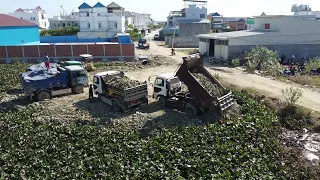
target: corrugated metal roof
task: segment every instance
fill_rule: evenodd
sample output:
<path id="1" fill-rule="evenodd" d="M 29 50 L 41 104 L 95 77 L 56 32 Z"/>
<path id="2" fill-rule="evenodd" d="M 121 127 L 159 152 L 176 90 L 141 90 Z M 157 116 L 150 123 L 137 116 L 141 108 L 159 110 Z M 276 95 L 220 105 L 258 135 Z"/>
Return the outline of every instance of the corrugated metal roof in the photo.
<path id="1" fill-rule="evenodd" d="M 38 26 L 37 24 L 27 21 L 14 17 L 4 14 L 0 14 L 0 27 L 4 27 L 17 26 Z"/>
<path id="2" fill-rule="evenodd" d="M 125 11 L 124 14 L 125 17 L 133 17 L 133 16 L 129 11 Z"/>
<path id="3" fill-rule="evenodd" d="M 38 6 L 34 9 L 38 10 L 42 10 L 43 9 L 39 6 Z"/>
<path id="4" fill-rule="evenodd" d="M 255 31 L 236 31 L 232 32 L 217 33 L 203 34 L 197 35 L 198 37 L 210 39 L 225 39 L 241 37 L 251 36 L 260 35 L 268 33 L 269 32 Z"/>

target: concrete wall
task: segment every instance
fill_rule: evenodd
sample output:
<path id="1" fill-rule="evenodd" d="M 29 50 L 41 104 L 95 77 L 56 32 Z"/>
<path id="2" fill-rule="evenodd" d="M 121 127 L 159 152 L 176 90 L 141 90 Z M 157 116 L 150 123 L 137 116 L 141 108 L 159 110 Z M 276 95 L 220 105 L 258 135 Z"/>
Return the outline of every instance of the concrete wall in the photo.
<path id="1" fill-rule="evenodd" d="M 114 38 L 88 38 L 78 39 L 77 36 L 40 36 L 40 42 L 43 43 L 72 43 L 95 42 L 113 42 Z"/>
<path id="2" fill-rule="evenodd" d="M 295 54 L 296 59 L 308 58 L 319 57 L 320 55 L 320 44 L 305 44 L 289 45 L 285 44 L 287 45 L 265 45 L 268 49 L 275 50 L 279 51 L 279 56 L 282 56 L 283 53 L 287 58 L 291 58 L 293 54 L 294 56 Z M 238 46 L 229 46 L 228 51 L 228 59 L 232 59 L 237 56 L 247 51 L 251 50 L 252 47 L 257 47 L 254 45 L 240 45 Z"/>
<path id="3" fill-rule="evenodd" d="M 200 34 L 205 34 L 210 33 L 211 25 L 210 23 L 180 23 L 179 26 L 179 36 L 182 37 L 187 37 L 194 36 Z"/>
<path id="4" fill-rule="evenodd" d="M 174 42 L 174 47 L 179 48 L 197 48 L 199 45 L 199 38 L 195 36 L 197 35 L 200 34 L 205 34 L 210 32 L 211 26 L 210 28 L 211 24 L 209 23 L 180 23 L 179 26 L 179 37 L 175 37 Z M 165 44 L 167 47 L 171 47 L 172 45 L 173 38 L 169 37 L 166 37 L 165 40 Z"/>
<path id="5" fill-rule="evenodd" d="M 103 61 L 124 60 L 128 61 L 133 60 L 135 55 L 134 48 L 134 44 L 125 44 L 108 43 L 104 44 L 72 44 L 46 45 L 24 46 L 0 46 L 0 63 L 9 63 L 16 58 L 20 59 L 25 62 L 42 62 L 42 58 L 46 52 L 49 56 L 52 62 L 57 62 L 63 60 L 73 60 L 81 54 L 90 54 L 94 56 L 94 60 L 99 61 Z"/>
<path id="6" fill-rule="evenodd" d="M 196 38 L 195 36 L 193 37 L 175 37 L 174 40 L 174 48 L 198 48 L 199 44 L 199 38 Z M 172 48 L 172 44 L 173 38 L 167 36 L 166 38 L 165 36 L 165 46 L 168 47 Z"/>

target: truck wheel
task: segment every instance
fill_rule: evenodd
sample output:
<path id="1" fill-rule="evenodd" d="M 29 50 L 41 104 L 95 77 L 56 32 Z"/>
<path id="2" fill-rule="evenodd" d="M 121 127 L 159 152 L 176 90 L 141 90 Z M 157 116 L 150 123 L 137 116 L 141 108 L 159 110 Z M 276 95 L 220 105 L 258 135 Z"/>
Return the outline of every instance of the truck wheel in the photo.
<path id="1" fill-rule="evenodd" d="M 112 104 L 112 108 L 114 112 L 120 112 L 121 111 L 121 107 L 119 105 L 117 101 L 113 101 Z"/>
<path id="2" fill-rule="evenodd" d="M 51 97 L 50 93 L 46 91 L 42 91 L 37 94 L 37 99 L 38 101 L 42 101 L 48 99 L 52 98 Z"/>
<path id="3" fill-rule="evenodd" d="M 187 103 L 185 107 L 185 113 L 187 117 L 194 118 L 197 116 L 197 111 L 195 106 L 189 103 Z"/>
<path id="4" fill-rule="evenodd" d="M 166 101 L 164 97 L 162 96 L 160 96 L 158 100 L 158 104 L 163 107 L 167 106 L 166 105 Z"/>
<path id="5" fill-rule="evenodd" d="M 83 93 L 83 86 L 75 86 L 74 88 L 73 86 L 73 91 L 75 94 L 79 94 Z"/>

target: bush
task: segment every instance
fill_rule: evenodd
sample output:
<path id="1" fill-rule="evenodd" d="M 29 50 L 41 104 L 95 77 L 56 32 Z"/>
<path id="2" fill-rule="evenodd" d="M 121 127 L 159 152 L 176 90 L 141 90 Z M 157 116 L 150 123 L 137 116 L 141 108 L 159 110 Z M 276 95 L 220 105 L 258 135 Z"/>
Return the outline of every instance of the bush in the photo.
<path id="1" fill-rule="evenodd" d="M 44 30 L 40 32 L 40 36 L 71 36 L 75 35 L 80 31 L 79 28 L 73 27 L 65 27 L 67 28 L 62 28 L 51 30 Z"/>
<path id="2" fill-rule="evenodd" d="M 258 66 L 259 64 L 261 67 L 261 71 L 262 71 L 273 74 L 277 74 L 278 68 L 280 67 L 278 55 L 278 52 L 276 51 L 269 50 L 268 48 L 261 46 L 257 46 L 250 51 L 245 53 L 244 58 L 246 63 L 247 69 L 250 72 L 254 72 Z"/>
<path id="3" fill-rule="evenodd" d="M 239 67 L 240 65 L 240 59 L 238 58 L 236 58 L 232 60 L 232 65 L 236 67 Z"/>
<path id="4" fill-rule="evenodd" d="M 288 88 L 284 89 L 286 90 L 281 90 L 282 95 L 286 102 L 289 106 L 294 106 L 297 102 L 303 95 L 303 94 L 302 90 L 301 90 L 297 88 L 295 89 L 292 87 Z"/>
<path id="5" fill-rule="evenodd" d="M 319 68 L 320 66 L 320 57 L 318 57 L 310 59 L 306 66 L 307 67 L 305 67 L 307 72 L 310 72 L 311 69 Z"/>
<path id="6" fill-rule="evenodd" d="M 19 59 L 15 59 L 12 64 L 0 64 L 0 92 L 5 92 L 12 89 L 17 88 L 20 86 L 20 81 L 19 74 L 26 71 L 26 68 L 31 64 L 26 64 L 21 62 Z"/>

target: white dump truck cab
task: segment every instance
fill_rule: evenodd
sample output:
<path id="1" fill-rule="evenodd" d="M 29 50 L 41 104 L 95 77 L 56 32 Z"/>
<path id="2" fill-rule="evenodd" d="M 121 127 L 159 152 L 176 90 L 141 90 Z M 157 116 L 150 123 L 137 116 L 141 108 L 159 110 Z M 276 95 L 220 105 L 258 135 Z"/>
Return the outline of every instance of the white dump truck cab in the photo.
<path id="1" fill-rule="evenodd" d="M 112 78 L 116 76 L 124 77 L 124 73 L 121 71 L 106 71 L 104 72 L 98 73 L 94 75 L 93 80 L 93 84 L 94 94 L 98 96 L 99 96 L 104 93 L 103 92 L 104 81 Z"/>
<path id="2" fill-rule="evenodd" d="M 167 74 L 163 74 L 156 76 L 153 86 L 154 91 L 153 96 L 153 98 L 167 97 L 171 97 L 172 96 L 176 93 L 181 91 L 181 86 L 182 84 L 178 77 L 174 76 L 174 73 L 165 73 Z"/>

